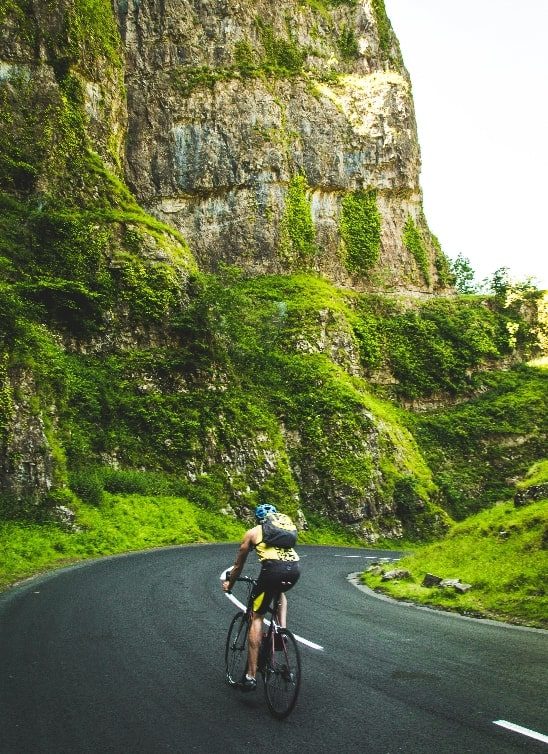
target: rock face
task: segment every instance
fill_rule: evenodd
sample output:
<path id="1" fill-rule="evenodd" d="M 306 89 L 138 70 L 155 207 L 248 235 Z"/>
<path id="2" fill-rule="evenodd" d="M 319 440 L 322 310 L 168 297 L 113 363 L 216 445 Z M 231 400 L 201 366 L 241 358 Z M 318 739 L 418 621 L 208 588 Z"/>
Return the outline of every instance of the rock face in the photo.
<path id="1" fill-rule="evenodd" d="M 417 495 L 424 503 L 435 493 L 431 475 L 409 432 L 369 396 L 362 361 L 374 358 L 366 322 L 356 338 L 356 313 L 341 297 L 361 291 L 433 293 L 444 288 L 443 257 L 422 213 L 417 142 L 410 83 L 381 0 L 92 0 L 11 0 L 0 5 L 0 265 L 7 278 L 0 283 L 0 497 L 37 507 L 44 498 L 59 507 L 74 475 L 94 466 L 165 470 L 203 488 L 206 500 L 232 502 L 239 515 L 251 510 L 260 495 L 301 504 L 317 516 L 331 518 L 370 538 L 400 535 L 406 511 L 401 498 L 419 478 Z M 280 288 L 245 293 L 239 280 L 228 296 L 200 271 L 217 271 L 225 262 L 242 266 L 246 283 L 261 285 L 262 276 L 288 272 Z"/>
<path id="2" fill-rule="evenodd" d="M 533 485 L 523 490 L 519 490 L 514 497 L 514 503 L 516 507 L 520 507 L 535 501 L 548 498 L 548 483 L 543 483 L 545 484 Z"/>
<path id="3" fill-rule="evenodd" d="M 54 465 L 51 448 L 43 416 L 30 405 L 30 397 L 37 392 L 31 373 L 23 372 L 14 376 L 19 389 L 19 398 L 13 400 L 13 411 L 6 451 L 2 455 L 0 470 L 0 494 L 15 501 L 25 498 L 27 505 L 31 508 L 39 503 L 41 497 L 49 492 L 54 483 Z"/>
<path id="4" fill-rule="evenodd" d="M 246 0 L 232 3 L 183 0 L 141 1 L 118 2 L 119 24 L 125 42 L 128 121 L 126 164 L 127 179 L 143 207 L 182 232 L 202 266 L 213 270 L 221 263 L 234 263 L 253 273 L 279 273 L 303 268 L 322 273 L 335 282 L 361 289 L 431 290 L 444 285 L 438 274 L 440 252 L 424 221 L 419 184 L 420 161 L 410 83 L 382 4 L 368 0 L 347 3 Z M 369 192 L 381 220 L 370 257 L 353 260 L 352 208 Z M 308 240 L 292 214 L 295 194 L 312 222 Z"/>

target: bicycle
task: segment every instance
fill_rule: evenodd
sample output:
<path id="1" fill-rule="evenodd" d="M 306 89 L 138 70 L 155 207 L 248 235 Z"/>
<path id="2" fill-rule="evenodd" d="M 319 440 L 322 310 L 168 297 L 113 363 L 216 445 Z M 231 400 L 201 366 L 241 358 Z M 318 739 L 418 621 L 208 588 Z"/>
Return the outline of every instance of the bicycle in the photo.
<path id="1" fill-rule="evenodd" d="M 301 679 L 301 661 L 297 643 L 291 631 L 281 627 L 277 621 L 277 608 L 281 593 L 273 600 L 267 611 L 270 616 L 269 626 L 263 636 L 259 651 L 258 669 L 261 674 L 267 706 L 274 717 L 282 719 L 288 716 L 295 706 L 299 692 Z M 235 580 L 247 583 L 248 591 L 245 611 L 239 611 L 232 619 L 226 640 L 225 655 L 226 681 L 231 687 L 237 687 L 244 675 L 247 663 L 247 648 L 249 627 L 252 610 L 252 588 L 257 584 L 256 580 L 246 576 L 241 576 Z"/>

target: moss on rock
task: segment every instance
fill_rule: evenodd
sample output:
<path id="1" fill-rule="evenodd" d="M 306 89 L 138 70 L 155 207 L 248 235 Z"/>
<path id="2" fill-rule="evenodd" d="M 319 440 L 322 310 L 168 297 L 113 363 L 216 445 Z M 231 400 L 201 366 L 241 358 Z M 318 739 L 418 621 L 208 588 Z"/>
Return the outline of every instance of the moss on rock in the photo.
<path id="1" fill-rule="evenodd" d="M 345 264 L 349 271 L 360 276 L 365 276 L 377 262 L 380 250 L 381 217 L 377 207 L 376 191 L 358 191 L 346 194 L 343 198 L 340 222 L 340 233 L 344 244 L 345 258 Z"/>

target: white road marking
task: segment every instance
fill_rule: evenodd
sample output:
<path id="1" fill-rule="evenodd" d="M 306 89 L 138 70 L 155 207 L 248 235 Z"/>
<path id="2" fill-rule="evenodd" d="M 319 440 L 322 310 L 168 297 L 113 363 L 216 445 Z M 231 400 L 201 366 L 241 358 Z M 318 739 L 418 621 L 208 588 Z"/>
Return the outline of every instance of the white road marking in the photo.
<path id="1" fill-rule="evenodd" d="M 336 555 L 333 557 L 350 558 L 367 558 L 367 556 L 355 555 Z"/>
<path id="2" fill-rule="evenodd" d="M 342 555 L 339 554 L 332 556 L 338 558 L 358 558 L 372 560 L 380 560 L 384 562 L 396 562 L 400 558 L 380 558 L 377 556 L 350 555 Z"/>
<path id="3" fill-rule="evenodd" d="M 503 720 L 498 720 L 494 722 L 493 720 L 494 724 L 512 731 L 545 743 L 548 743 L 548 736 L 542 734 L 529 729 L 507 721 Z"/>
<path id="4" fill-rule="evenodd" d="M 324 651 L 324 647 L 293 633 L 294 636 L 297 641 L 313 649 L 320 651 Z M 233 594 L 229 593 L 225 593 L 228 599 L 240 609 L 246 611 L 246 606 L 239 601 Z M 221 573 L 220 579 L 224 581 L 226 570 Z M 265 619 L 265 623 L 269 624 L 269 621 Z"/>

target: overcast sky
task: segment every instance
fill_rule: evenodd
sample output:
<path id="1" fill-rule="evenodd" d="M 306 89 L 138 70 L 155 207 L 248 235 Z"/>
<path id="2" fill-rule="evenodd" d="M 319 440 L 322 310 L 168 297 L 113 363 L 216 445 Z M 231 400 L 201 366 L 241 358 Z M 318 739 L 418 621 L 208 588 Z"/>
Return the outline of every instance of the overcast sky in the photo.
<path id="1" fill-rule="evenodd" d="M 426 215 L 431 229 L 438 238 L 446 255 L 453 259 L 460 253 L 469 259 L 479 281 L 506 266 L 515 280 L 532 277 L 539 287 L 548 289 L 548 56 L 546 40 L 548 32 L 548 0 L 385 0 L 386 9 L 401 45 L 404 61 L 411 77 L 422 157 L 421 181 Z"/>

